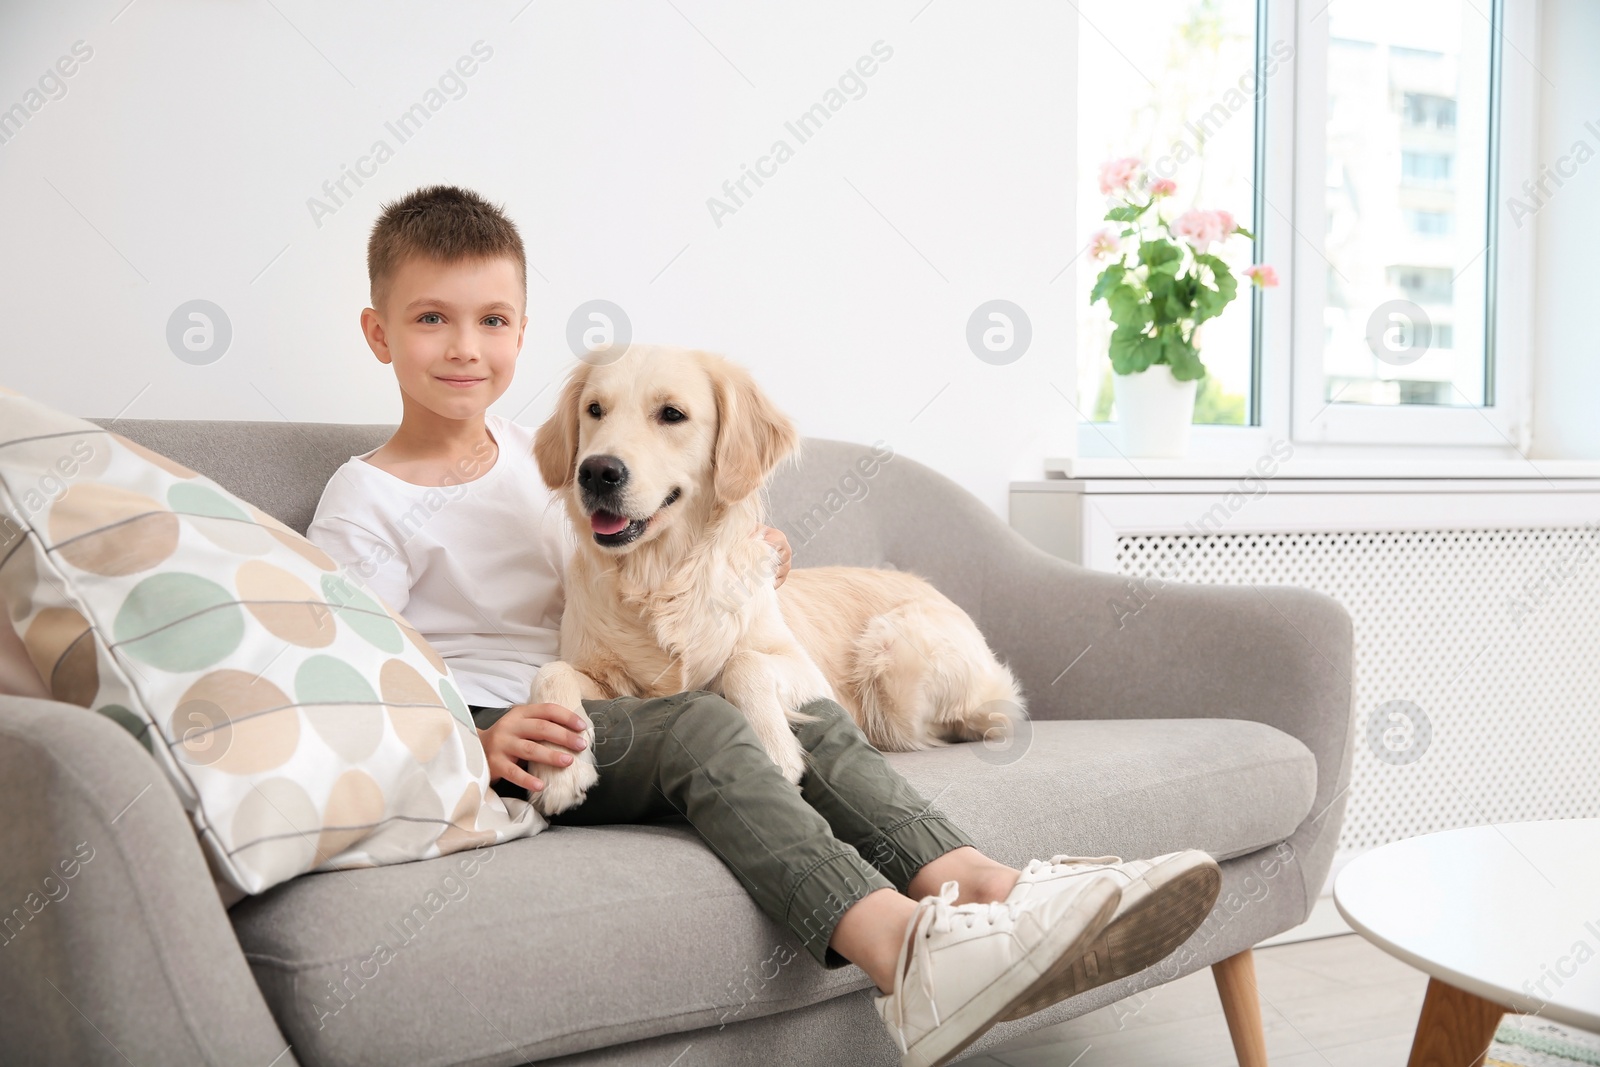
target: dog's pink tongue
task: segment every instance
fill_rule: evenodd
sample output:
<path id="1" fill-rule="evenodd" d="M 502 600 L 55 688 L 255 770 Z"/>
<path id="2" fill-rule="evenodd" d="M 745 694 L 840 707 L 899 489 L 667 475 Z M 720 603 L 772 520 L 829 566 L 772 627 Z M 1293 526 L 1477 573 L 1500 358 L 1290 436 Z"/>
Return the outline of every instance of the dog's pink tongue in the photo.
<path id="1" fill-rule="evenodd" d="M 591 520 L 593 532 L 603 535 L 611 535 L 622 531 L 628 524 L 628 520 L 624 517 L 603 511 L 597 511 L 591 515 Z"/>

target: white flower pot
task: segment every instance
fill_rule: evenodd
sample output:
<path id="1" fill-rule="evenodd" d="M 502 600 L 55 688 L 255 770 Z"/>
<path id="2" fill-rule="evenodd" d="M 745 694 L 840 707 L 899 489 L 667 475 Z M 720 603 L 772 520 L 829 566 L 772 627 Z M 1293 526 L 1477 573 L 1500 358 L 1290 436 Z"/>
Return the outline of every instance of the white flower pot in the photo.
<path id="1" fill-rule="evenodd" d="M 1198 381 L 1176 381 L 1169 366 L 1157 364 L 1140 373 L 1113 376 L 1115 405 L 1124 453 L 1131 458 L 1181 458 L 1186 454 L 1190 435 Z"/>

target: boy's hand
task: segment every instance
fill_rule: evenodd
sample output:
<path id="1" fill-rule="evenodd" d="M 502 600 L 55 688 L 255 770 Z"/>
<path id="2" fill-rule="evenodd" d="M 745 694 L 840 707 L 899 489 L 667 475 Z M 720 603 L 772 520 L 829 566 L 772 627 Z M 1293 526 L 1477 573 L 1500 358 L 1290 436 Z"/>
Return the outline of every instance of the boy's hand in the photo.
<path id="1" fill-rule="evenodd" d="M 557 703 L 514 705 L 488 729 L 478 731 L 488 764 L 491 782 L 503 778 L 534 793 L 544 789 L 544 781 L 525 770 L 524 761 L 558 767 L 570 766 L 576 752 L 587 746 L 582 734 L 586 724 L 577 714 Z"/>
<path id="2" fill-rule="evenodd" d="M 758 525 L 757 532 L 760 538 L 775 548 L 778 553 L 778 563 L 773 588 L 781 587 L 789 573 L 792 559 L 792 550 L 785 534 L 780 529 Z"/>

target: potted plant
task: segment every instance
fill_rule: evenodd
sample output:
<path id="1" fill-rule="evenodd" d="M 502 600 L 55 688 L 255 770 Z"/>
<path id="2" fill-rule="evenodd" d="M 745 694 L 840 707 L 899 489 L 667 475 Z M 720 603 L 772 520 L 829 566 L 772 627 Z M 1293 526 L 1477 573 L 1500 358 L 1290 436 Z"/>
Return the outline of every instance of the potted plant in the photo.
<path id="1" fill-rule="evenodd" d="M 1172 179 L 1153 177 L 1135 157 L 1103 163 L 1100 172 L 1100 189 L 1114 201 L 1105 218 L 1113 224 L 1092 237 L 1089 252 L 1096 261 L 1107 262 L 1091 292 L 1091 304 L 1105 300 L 1115 327 L 1109 349 L 1117 414 L 1127 455 L 1145 457 L 1182 457 L 1187 447 L 1197 384 L 1207 373 L 1199 352 L 1201 325 L 1221 314 L 1237 295 L 1238 282 L 1228 264 L 1211 250 L 1236 234 L 1255 240 L 1227 211 L 1189 210 L 1169 223 L 1161 206 L 1178 188 Z M 1258 287 L 1274 287 L 1278 281 L 1274 268 L 1260 263 L 1243 272 Z"/>

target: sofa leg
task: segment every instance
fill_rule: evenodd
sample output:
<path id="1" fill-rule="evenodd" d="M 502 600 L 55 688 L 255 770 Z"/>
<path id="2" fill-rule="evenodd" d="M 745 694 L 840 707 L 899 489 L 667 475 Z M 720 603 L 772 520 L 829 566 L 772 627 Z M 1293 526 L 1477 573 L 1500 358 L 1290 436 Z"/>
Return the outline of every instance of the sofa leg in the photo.
<path id="1" fill-rule="evenodd" d="M 1213 964 L 1212 970 L 1234 1047 L 1239 1067 L 1267 1067 L 1268 1061 L 1252 949 L 1247 950 Z"/>

